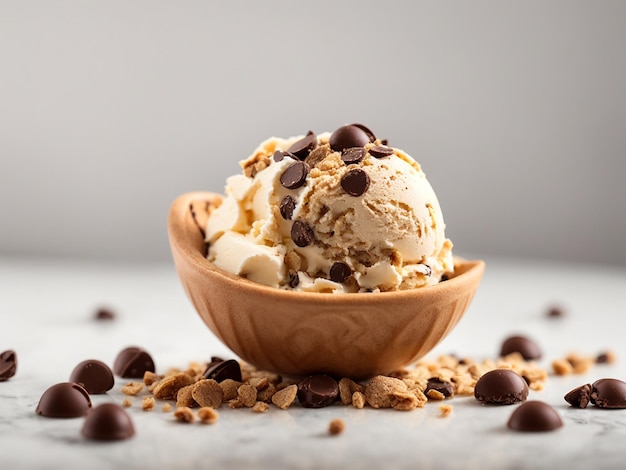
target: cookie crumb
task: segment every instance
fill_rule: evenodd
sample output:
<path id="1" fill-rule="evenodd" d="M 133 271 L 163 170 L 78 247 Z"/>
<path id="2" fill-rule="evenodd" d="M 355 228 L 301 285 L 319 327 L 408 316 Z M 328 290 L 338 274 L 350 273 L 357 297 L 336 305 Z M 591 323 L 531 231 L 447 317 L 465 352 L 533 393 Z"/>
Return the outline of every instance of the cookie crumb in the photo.
<path id="1" fill-rule="evenodd" d="M 267 411 L 268 411 L 269 407 L 268 404 L 263 401 L 257 401 L 252 408 L 252 411 L 259 413 L 263 413 Z"/>
<path id="2" fill-rule="evenodd" d="M 151 411 L 155 406 L 156 402 L 154 398 L 152 397 L 144 397 L 142 400 L 142 409 L 145 411 Z"/>
<path id="3" fill-rule="evenodd" d="M 205 379 L 203 378 L 191 386 L 191 394 L 195 402 L 199 404 L 202 407 L 209 407 L 215 409 L 219 408 L 223 400 L 224 394 L 223 390 L 219 383 L 213 379 Z"/>
<path id="4" fill-rule="evenodd" d="M 157 382 L 152 392 L 155 397 L 161 399 L 168 399 L 175 400 L 177 396 L 178 391 L 182 388 L 193 383 L 193 379 L 187 374 L 183 372 L 176 373 L 172 373 L 161 380 Z"/>
<path id="5" fill-rule="evenodd" d="M 164 403 L 162 409 L 163 412 L 170 412 L 172 409 L 172 407 L 170 403 Z"/>
<path id="6" fill-rule="evenodd" d="M 552 361 L 552 368 L 555 374 L 560 376 L 572 374 L 573 372 L 573 368 L 569 361 L 565 359 L 556 359 Z"/>
<path id="7" fill-rule="evenodd" d="M 200 420 L 202 424 L 213 424 L 217 422 L 219 418 L 219 414 L 214 408 L 210 407 L 201 407 L 197 413 Z"/>
<path id="8" fill-rule="evenodd" d="M 366 404 L 366 398 L 364 394 L 360 391 L 355 391 L 352 396 L 351 400 L 352 404 L 355 408 L 360 409 L 364 408 Z"/>
<path id="9" fill-rule="evenodd" d="M 189 407 L 178 407 L 174 412 L 174 416 L 176 420 L 182 422 L 186 423 L 190 423 L 194 421 L 194 415 L 192 411 Z"/>
<path id="10" fill-rule="evenodd" d="M 345 429 L 345 423 L 342 419 L 336 418 L 330 421 L 328 430 L 329 434 L 334 436 L 337 435 L 341 434 Z"/>
<path id="11" fill-rule="evenodd" d="M 453 410 L 453 406 L 449 404 L 440 404 L 438 408 L 440 412 L 440 417 L 446 417 L 450 416 Z"/>
<path id="12" fill-rule="evenodd" d="M 125 395 L 135 396 L 140 393 L 143 388 L 144 388 L 144 384 L 140 382 L 130 382 L 125 385 L 121 388 L 122 393 L 127 394 Z"/>
<path id="13" fill-rule="evenodd" d="M 132 400 L 128 398 L 124 398 L 122 402 L 122 406 L 128 408 L 132 406 Z"/>
<path id="14" fill-rule="evenodd" d="M 276 406 L 281 409 L 286 409 L 291 406 L 295 399 L 297 394 L 297 385 L 293 384 L 286 387 L 275 393 L 272 397 L 272 403 Z"/>

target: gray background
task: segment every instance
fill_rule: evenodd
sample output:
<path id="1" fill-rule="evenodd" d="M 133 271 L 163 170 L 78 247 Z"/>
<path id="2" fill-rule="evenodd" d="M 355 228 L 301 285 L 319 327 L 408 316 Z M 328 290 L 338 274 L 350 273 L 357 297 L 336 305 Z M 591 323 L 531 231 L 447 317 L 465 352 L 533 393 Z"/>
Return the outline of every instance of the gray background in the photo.
<path id="1" fill-rule="evenodd" d="M 178 194 L 195 190 L 223 191 L 225 177 L 239 170 L 238 164 L 267 136 L 330 130 L 348 122 L 362 122 L 414 156 L 422 165 L 440 200 L 457 255 L 528 257 L 626 265 L 626 186 L 626 1 L 478 1 L 468 2 L 318 1 L 314 2 L 108 1 L 0 1 L 0 254 L 81 257 L 136 261 L 167 261 L 170 257 L 165 225 L 168 206 Z"/>

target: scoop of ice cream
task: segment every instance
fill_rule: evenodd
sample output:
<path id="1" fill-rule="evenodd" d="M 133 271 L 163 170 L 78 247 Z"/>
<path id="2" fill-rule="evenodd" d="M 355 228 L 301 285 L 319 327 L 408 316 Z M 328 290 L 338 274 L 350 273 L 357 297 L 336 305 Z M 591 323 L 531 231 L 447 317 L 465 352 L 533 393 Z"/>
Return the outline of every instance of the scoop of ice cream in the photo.
<path id="1" fill-rule="evenodd" d="M 222 269 L 266 285 L 293 290 L 325 292 L 373 292 L 415 288 L 438 283 L 444 274 L 453 270 L 452 244 L 445 236 L 445 225 L 436 195 L 417 162 L 402 150 L 388 146 L 363 125 L 352 124 L 318 136 L 310 130 L 306 135 L 285 139 L 273 137 L 262 143 L 249 158 L 241 162 L 243 173 L 228 178 L 222 203 L 210 212 L 206 229 L 209 260 Z"/>

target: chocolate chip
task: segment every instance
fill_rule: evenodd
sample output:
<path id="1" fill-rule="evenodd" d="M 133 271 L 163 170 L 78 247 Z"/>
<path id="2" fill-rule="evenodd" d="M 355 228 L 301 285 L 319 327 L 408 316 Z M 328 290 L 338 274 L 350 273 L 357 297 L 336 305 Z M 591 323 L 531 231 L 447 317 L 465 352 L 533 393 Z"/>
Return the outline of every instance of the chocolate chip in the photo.
<path id="1" fill-rule="evenodd" d="M 337 398 L 339 394 L 339 387 L 337 382 L 332 378 L 326 375 L 314 375 L 306 378 L 298 383 L 297 397 L 302 406 L 306 408 L 319 408 L 331 405 Z"/>
<path id="2" fill-rule="evenodd" d="M 240 364 L 235 359 L 231 359 L 220 362 L 209 364 L 203 375 L 207 379 L 212 379 L 219 383 L 227 379 L 229 379 L 240 382 L 242 381 L 242 376 Z"/>
<path id="3" fill-rule="evenodd" d="M 552 306 L 547 310 L 546 315 L 550 318 L 561 318 L 565 316 L 565 311 L 562 307 L 556 306 Z"/>
<path id="4" fill-rule="evenodd" d="M 293 224 L 291 230 L 291 237 L 295 244 L 300 247 L 305 247 L 311 244 L 314 240 L 314 232 L 312 228 L 304 221 L 296 220 Z"/>
<path id="5" fill-rule="evenodd" d="M 155 372 L 155 365 L 153 360 L 148 352 L 138 347 L 128 347 L 120 351 L 114 362 L 113 372 L 117 375 L 124 378 L 143 378 L 146 371 Z"/>
<path id="6" fill-rule="evenodd" d="M 57 418 L 71 418 L 83 416 L 87 414 L 91 408 L 92 404 L 88 393 L 83 387 L 75 383 L 67 382 L 63 382 L 54 385 L 47 389 L 42 395 L 36 409 L 36 413 L 42 416 Z"/>
<path id="7" fill-rule="evenodd" d="M 341 156 L 342 161 L 347 165 L 359 163 L 365 157 L 366 153 L 365 149 L 362 147 L 351 147 L 353 148 L 344 149 Z"/>
<path id="8" fill-rule="evenodd" d="M 509 337 L 504 340 L 501 346 L 500 355 L 502 357 L 515 352 L 520 353 L 525 360 L 536 360 L 541 358 L 542 354 L 540 349 L 534 341 L 527 337 L 520 335 L 515 335 Z"/>
<path id="9" fill-rule="evenodd" d="M 100 308 L 95 312 L 95 316 L 94 314 L 96 320 L 100 320 L 109 321 L 115 319 L 115 314 L 112 310 L 105 308 Z"/>
<path id="10" fill-rule="evenodd" d="M 17 368 L 17 356 L 14 350 L 6 350 L 0 354 L 0 382 L 5 381 L 14 376 L 16 372 Z"/>
<path id="11" fill-rule="evenodd" d="M 286 188 L 291 189 L 295 189 L 301 187 L 305 183 L 309 170 L 308 166 L 305 162 L 297 161 L 292 164 L 284 170 L 280 177 L 280 181 L 282 185 Z"/>
<path id="12" fill-rule="evenodd" d="M 557 411 L 553 407 L 543 402 L 534 400 L 523 403 L 514 410 L 509 419 L 507 425 L 512 430 L 523 432 L 542 432 L 556 430 L 564 425 Z"/>
<path id="13" fill-rule="evenodd" d="M 373 132 L 368 128 L 364 125 L 357 123 L 352 123 L 351 125 L 359 128 L 366 133 L 368 137 L 370 142 L 375 142 L 376 138 Z"/>
<path id="14" fill-rule="evenodd" d="M 370 156 L 371 155 L 376 158 L 384 158 L 389 156 L 393 154 L 394 152 L 392 148 L 384 146 L 374 146 L 369 149 Z"/>
<path id="15" fill-rule="evenodd" d="M 299 283 L 299 277 L 297 273 L 295 272 L 293 272 L 289 274 L 289 278 L 288 285 L 292 288 L 296 288 Z"/>
<path id="16" fill-rule="evenodd" d="M 354 168 L 346 173 L 341 180 L 341 185 L 345 192 L 353 196 L 360 196 L 366 192 L 370 184 L 370 179 L 366 172 L 359 168 Z"/>
<path id="17" fill-rule="evenodd" d="M 346 281 L 352 273 L 351 268 L 346 263 L 340 262 L 335 262 L 331 267 L 329 271 L 330 278 L 333 282 L 342 283 Z"/>
<path id="18" fill-rule="evenodd" d="M 343 151 L 345 149 L 353 147 L 363 147 L 370 142 L 370 135 L 358 125 L 347 125 L 339 128 L 332 133 L 329 139 L 329 143 L 332 150 L 339 152 Z"/>
<path id="19" fill-rule="evenodd" d="M 585 384 L 574 389 L 567 393 L 564 397 L 565 401 L 569 403 L 572 406 L 579 408 L 586 408 L 589 403 L 591 398 L 592 388 L 591 384 Z"/>
<path id="20" fill-rule="evenodd" d="M 120 440 L 132 437 L 135 433 L 133 422 L 127 412 L 120 406 L 114 403 L 103 403 L 92 410 L 87 416 L 85 420 L 81 431 L 83 436 L 89 439 L 98 440 Z"/>
<path id="21" fill-rule="evenodd" d="M 281 216 L 286 220 L 291 220 L 296 204 L 295 200 L 291 196 L 287 195 L 283 197 L 280 203 L 279 208 Z"/>
<path id="22" fill-rule="evenodd" d="M 104 363 L 98 360 L 84 360 L 76 366 L 71 373 L 69 380 L 82 386 L 86 389 L 89 394 L 102 394 L 113 388 L 114 384 L 114 378 L 111 369 Z"/>
<path id="23" fill-rule="evenodd" d="M 592 384 L 591 401 L 594 405 L 600 408 L 611 409 L 622 409 L 626 408 L 626 382 L 617 379 L 609 378 L 604 378 L 596 381 Z"/>
<path id="24" fill-rule="evenodd" d="M 509 369 L 495 369 L 486 373 L 479 378 L 475 386 L 474 393 L 476 399 L 487 404 L 504 405 L 508 405 L 520 402 L 526 400 L 529 390 L 526 381 L 517 373 Z"/>
<path id="25" fill-rule="evenodd" d="M 296 142 L 289 147 L 287 151 L 292 154 L 296 156 L 299 160 L 304 160 L 309 154 L 317 145 L 317 137 L 313 131 L 309 131 L 306 136 Z"/>
<path id="26" fill-rule="evenodd" d="M 426 387 L 424 393 L 426 393 L 430 390 L 434 390 L 441 393 L 445 398 L 451 398 L 454 394 L 454 387 L 452 383 L 447 381 L 443 381 L 438 378 L 434 377 L 428 379 Z"/>
<path id="27" fill-rule="evenodd" d="M 598 364 L 604 364 L 611 363 L 613 359 L 611 353 L 609 352 L 604 352 L 600 353 L 596 356 L 595 361 Z"/>

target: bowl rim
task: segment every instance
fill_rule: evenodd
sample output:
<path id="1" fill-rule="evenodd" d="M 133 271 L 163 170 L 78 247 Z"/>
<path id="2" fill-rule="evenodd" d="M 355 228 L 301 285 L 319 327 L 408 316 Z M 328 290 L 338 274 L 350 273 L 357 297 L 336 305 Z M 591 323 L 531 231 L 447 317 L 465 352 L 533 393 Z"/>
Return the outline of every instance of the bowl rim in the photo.
<path id="1" fill-rule="evenodd" d="M 459 272 L 447 280 L 434 285 L 412 289 L 384 292 L 360 293 L 329 293 L 294 291 L 264 285 L 226 271 L 214 265 L 202 254 L 201 247 L 205 246 L 203 233 L 192 216 L 191 204 L 198 201 L 211 203 L 224 197 L 217 193 L 196 191 L 182 194 L 173 201 L 170 207 L 167 220 L 168 235 L 172 253 L 176 259 L 177 254 L 186 258 L 186 262 L 191 264 L 196 272 L 204 272 L 208 275 L 217 277 L 231 288 L 244 288 L 260 297 L 270 296 L 275 300 L 310 302 L 327 305 L 340 305 L 348 302 L 353 305 L 378 304 L 393 301 L 405 301 L 437 294 L 444 295 L 447 290 L 457 290 L 464 284 L 469 283 L 476 278 L 481 278 L 484 271 L 485 262 L 479 259 L 471 260 L 454 256 L 455 273 Z"/>

